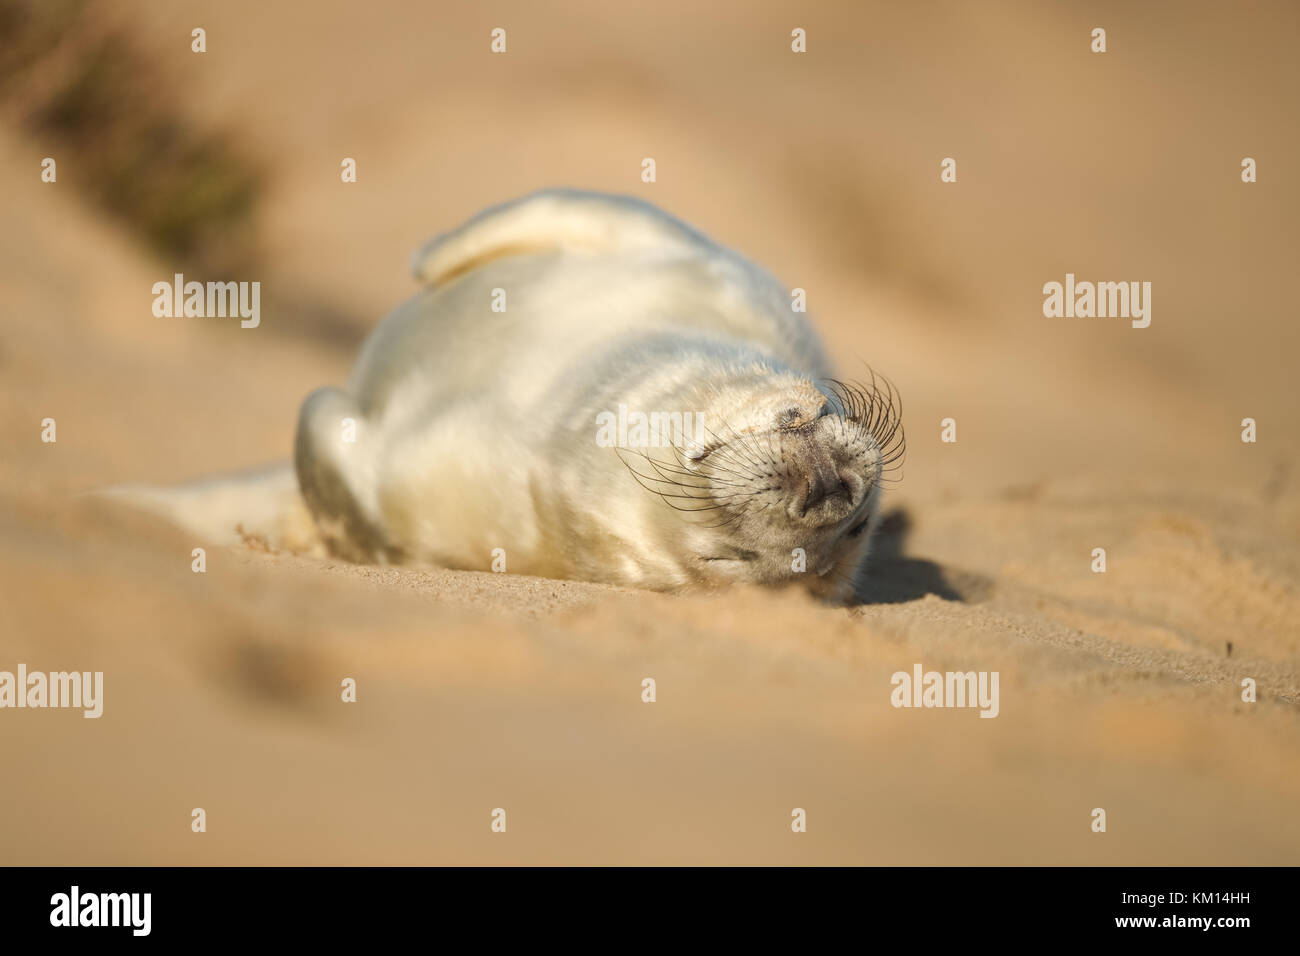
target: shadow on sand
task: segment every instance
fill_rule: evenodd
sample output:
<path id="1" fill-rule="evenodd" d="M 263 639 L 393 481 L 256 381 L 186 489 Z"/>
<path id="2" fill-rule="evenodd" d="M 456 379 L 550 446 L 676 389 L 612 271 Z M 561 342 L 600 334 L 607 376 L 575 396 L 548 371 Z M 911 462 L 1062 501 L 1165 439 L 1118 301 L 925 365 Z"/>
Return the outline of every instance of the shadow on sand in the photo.
<path id="1" fill-rule="evenodd" d="M 855 588 L 855 604 L 901 603 L 916 600 L 931 594 L 945 600 L 976 604 L 987 599 L 992 590 L 992 581 L 984 576 L 945 568 L 935 562 L 905 555 L 906 540 L 912 526 L 910 515 L 902 509 L 894 509 L 883 516 L 874 537 L 872 549 Z"/>

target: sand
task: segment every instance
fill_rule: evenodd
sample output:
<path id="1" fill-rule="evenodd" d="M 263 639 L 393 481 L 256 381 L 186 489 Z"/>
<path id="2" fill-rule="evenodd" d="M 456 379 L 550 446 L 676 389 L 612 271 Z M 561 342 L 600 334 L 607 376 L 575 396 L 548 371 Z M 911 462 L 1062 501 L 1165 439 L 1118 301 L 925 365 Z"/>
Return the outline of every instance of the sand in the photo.
<path id="1" fill-rule="evenodd" d="M 775 4 L 540 8 L 321 3 L 307 22 L 283 5 L 132 2 L 118 12 L 200 120 L 231 124 L 273 172 L 262 222 L 263 324 L 152 317 L 150 287 L 175 271 L 78 192 L 95 157 L 60 155 L 59 183 L 41 184 L 38 162 L 54 148 L 14 123 L 0 124 L 0 176 L 7 185 L 0 253 L 0 669 L 103 670 L 104 717 L 54 710 L 0 710 L 0 863 L 1294 864 L 1300 861 L 1300 411 L 1295 400 L 1296 323 L 1290 281 L 1299 247 L 1294 6 L 1263 4 L 1251 15 L 1174 3 L 1076 13 L 1050 7 L 944 5 L 874 16 L 852 4 L 793 12 Z M 421 567 L 381 568 L 195 539 L 164 521 L 85 494 L 120 482 L 170 483 L 287 459 L 298 402 L 315 386 L 342 381 L 363 334 L 415 288 L 405 269 L 410 249 L 489 203 L 559 183 L 643 194 L 809 291 L 810 312 L 848 374 L 868 360 L 904 394 L 908 460 L 857 607 L 821 607 L 796 591 L 660 595 L 568 582 Z M 1065 276 L 1153 282 L 1153 324 L 1043 318 L 1041 286 Z M 891 674 L 925 669 L 1000 673 L 1000 714 L 891 706 Z M 1093 18 L 1109 27 L 1110 53 L 1087 53 Z M 509 28 L 509 56 L 487 54 L 488 30 Z M 789 28 L 809 29 L 809 54 L 788 53 Z M 208 28 L 210 53 L 189 53 L 190 27 Z M 341 157 L 358 158 L 358 184 L 339 183 Z M 939 184 L 941 157 L 958 158 L 958 183 Z M 1258 158 L 1260 182 L 1241 184 L 1239 161 Z M 657 157 L 659 182 L 639 183 L 645 155 Z M 1244 416 L 1258 420 L 1258 442 L 1239 440 Z M 939 441 L 943 418 L 957 419 L 957 443 Z M 192 548 L 207 548 L 206 573 L 191 572 Z M 43 418 L 57 419 L 57 443 L 40 441 Z M 492 809 L 506 809 L 507 833 L 490 831 Z M 791 832 L 792 809 L 807 810 L 807 833 Z M 190 831 L 194 807 L 207 811 L 207 832 Z M 345 677 L 357 681 L 357 702 L 339 700 Z M 1106 809 L 1107 832 L 1092 832 L 1093 808 Z"/>

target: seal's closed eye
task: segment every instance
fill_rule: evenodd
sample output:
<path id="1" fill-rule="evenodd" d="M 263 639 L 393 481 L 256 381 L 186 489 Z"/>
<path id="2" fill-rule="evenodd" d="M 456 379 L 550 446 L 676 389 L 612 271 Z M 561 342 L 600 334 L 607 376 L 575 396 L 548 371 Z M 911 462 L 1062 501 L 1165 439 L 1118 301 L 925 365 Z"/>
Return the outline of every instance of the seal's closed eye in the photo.
<path id="1" fill-rule="evenodd" d="M 724 555 L 707 556 L 702 559 L 707 562 L 726 561 L 736 561 L 749 562 L 756 561 L 759 557 L 758 553 L 750 550 L 737 548 L 728 548 L 729 553 Z"/>

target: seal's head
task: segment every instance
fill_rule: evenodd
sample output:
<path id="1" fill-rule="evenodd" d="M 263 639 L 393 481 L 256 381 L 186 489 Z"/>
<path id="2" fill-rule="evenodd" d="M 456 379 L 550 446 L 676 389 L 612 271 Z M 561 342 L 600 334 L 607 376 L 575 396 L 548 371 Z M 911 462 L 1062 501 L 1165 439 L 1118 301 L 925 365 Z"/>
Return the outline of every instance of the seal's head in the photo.
<path id="1" fill-rule="evenodd" d="M 642 486 L 679 512 L 679 542 L 694 563 L 693 578 L 708 585 L 740 582 L 769 585 L 800 581 L 822 596 L 841 596 L 852 589 L 852 574 L 864 557 L 882 483 L 898 468 L 905 447 L 897 390 L 877 375 L 861 385 L 830 381 L 819 384 L 791 373 L 754 368 L 743 383 L 732 381 L 707 397 L 708 416 L 702 436 L 659 454 L 642 454 L 624 460 Z"/>

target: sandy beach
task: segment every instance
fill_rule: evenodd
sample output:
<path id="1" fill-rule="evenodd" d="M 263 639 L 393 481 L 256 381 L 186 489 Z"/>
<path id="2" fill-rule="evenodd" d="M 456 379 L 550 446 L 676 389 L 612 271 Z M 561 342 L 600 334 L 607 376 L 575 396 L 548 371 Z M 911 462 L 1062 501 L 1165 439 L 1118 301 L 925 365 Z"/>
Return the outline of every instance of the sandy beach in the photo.
<path id="1" fill-rule="evenodd" d="M 246 230 L 209 244 L 263 284 L 262 322 L 153 316 L 151 286 L 192 265 L 149 246 L 130 223 L 93 198 L 104 161 L 30 118 L 37 82 L 59 83 L 54 52 L 0 88 L 0 176 L 6 184 L 0 271 L 0 669 L 103 671 L 104 716 L 40 709 L 0 710 L 0 864 L 1300 864 L 1300 405 L 1296 400 L 1297 315 L 1291 281 L 1300 248 L 1297 7 L 1262 3 L 1248 16 L 1211 4 L 1105 4 L 1087 11 L 1042 4 L 787 7 L 781 4 L 460 5 L 316 3 L 309 17 L 282 4 L 127 1 L 95 28 L 120 31 L 174 94 L 177 116 L 250 157 L 264 183 Z M 90 492 L 127 482 L 169 484 L 289 460 L 298 404 L 316 386 L 342 383 L 365 334 L 414 290 L 410 251 L 487 205 L 551 184 L 633 193 L 660 205 L 808 292 L 809 312 L 840 366 L 884 371 L 902 392 L 909 451 L 857 603 L 828 608 L 793 590 L 666 595 L 513 575 L 362 565 L 230 539 L 210 542 Z M 1151 282 L 1151 321 L 1043 317 L 1043 285 L 1066 277 Z M 891 674 L 924 670 L 999 672 L 1000 713 L 892 707 Z M 509 54 L 489 53 L 489 30 L 508 29 Z M 1089 52 L 1089 29 L 1107 27 L 1109 52 Z M 808 30 L 808 54 L 789 52 L 794 26 Z M 340 183 L 342 158 L 357 158 L 357 183 Z M 942 158 L 957 158 L 957 183 L 940 183 Z M 192 27 L 207 29 L 207 53 L 190 52 Z M 657 158 L 658 182 L 640 182 L 644 156 Z M 58 182 L 41 182 L 42 158 L 58 159 Z M 1258 182 L 1241 182 L 1242 157 L 1258 161 Z M 807 833 L 791 833 L 792 809 L 807 810 Z M 494 807 L 508 811 L 507 833 L 490 831 Z M 191 571 L 193 548 L 206 548 L 206 573 Z M 206 810 L 207 832 L 191 831 L 192 809 Z M 357 681 L 356 703 L 339 700 L 346 677 Z M 1257 441 L 1242 442 L 1242 419 L 1257 421 Z"/>

